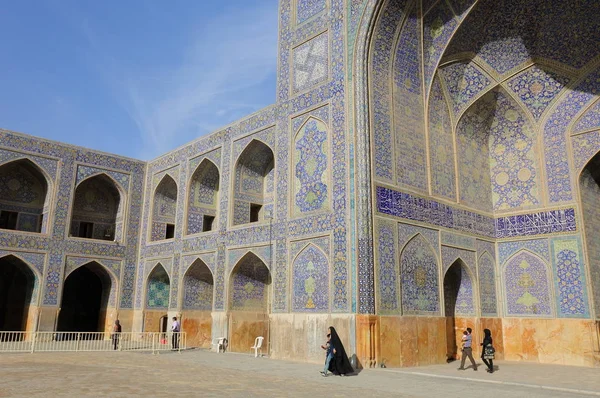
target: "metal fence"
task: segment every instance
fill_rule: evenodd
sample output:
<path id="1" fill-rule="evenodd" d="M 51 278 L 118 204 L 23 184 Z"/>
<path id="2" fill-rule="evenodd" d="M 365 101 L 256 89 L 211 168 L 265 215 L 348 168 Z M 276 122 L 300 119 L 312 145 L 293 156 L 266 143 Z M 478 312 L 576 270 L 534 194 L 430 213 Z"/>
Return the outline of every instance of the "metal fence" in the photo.
<path id="1" fill-rule="evenodd" d="M 125 332 L 121 333 L 87 332 L 0 332 L 0 352 L 88 352 L 111 351 L 145 351 L 155 353 L 163 351 L 180 351 L 186 349 L 186 333 Z"/>

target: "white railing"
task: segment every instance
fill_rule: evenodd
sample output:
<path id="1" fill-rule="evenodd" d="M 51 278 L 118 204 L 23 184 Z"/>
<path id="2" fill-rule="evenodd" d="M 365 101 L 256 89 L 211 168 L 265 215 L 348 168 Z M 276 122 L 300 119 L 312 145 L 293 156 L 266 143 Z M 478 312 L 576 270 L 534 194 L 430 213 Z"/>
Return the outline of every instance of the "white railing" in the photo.
<path id="1" fill-rule="evenodd" d="M 125 332 L 116 334 L 100 332 L 0 332 L 0 352 L 83 352 L 106 351 L 145 351 L 156 353 L 163 351 L 180 351 L 186 349 L 186 333 Z"/>

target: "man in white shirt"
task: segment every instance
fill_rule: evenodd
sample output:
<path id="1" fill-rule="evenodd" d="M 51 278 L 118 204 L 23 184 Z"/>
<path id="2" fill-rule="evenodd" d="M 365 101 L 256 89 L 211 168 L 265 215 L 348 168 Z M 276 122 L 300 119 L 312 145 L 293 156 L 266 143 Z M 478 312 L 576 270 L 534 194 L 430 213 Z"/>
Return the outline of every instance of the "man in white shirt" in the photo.
<path id="1" fill-rule="evenodd" d="M 171 319 L 173 320 L 172 327 L 172 349 L 176 351 L 179 347 L 179 342 L 180 324 L 176 316 Z"/>
<path id="2" fill-rule="evenodd" d="M 469 358 L 473 366 L 473 370 L 477 372 L 477 366 L 472 354 L 472 329 L 467 327 L 466 333 L 462 339 L 463 345 L 461 359 L 461 364 L 459 370 L 465 370 L 464 366 L 466 358 Z"/>

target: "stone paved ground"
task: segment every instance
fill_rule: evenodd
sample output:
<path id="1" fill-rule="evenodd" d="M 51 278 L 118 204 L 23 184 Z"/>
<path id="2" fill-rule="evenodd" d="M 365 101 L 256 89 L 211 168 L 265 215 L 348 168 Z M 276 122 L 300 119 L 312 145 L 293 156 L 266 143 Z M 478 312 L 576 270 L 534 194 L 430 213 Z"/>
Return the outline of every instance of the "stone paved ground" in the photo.
<path id="1" fill-rule="evenodd" d="M 198 396 L 207 397 L 338 397 L 363 396 L 434 397 L 553 397 L 600 396 L 600 369 L 539 365 L 509 362 L 500 362 L 498 371 L 492 375 L 486 373 L 482 367 L 477 373 L 471 370 L 459 372 L 454 364 L 405 369 L 362 370 L 357 376 L 321 378 L 318 365 L 273 360 L 237 354 L 220 354 L 204 351 L 189 351 L 181 353 L 165 353 L 158 355 L 131 352 L 0 354 L 0 397 L 32 396 L 37 397 L 167 396 L 188 397 Z"/>

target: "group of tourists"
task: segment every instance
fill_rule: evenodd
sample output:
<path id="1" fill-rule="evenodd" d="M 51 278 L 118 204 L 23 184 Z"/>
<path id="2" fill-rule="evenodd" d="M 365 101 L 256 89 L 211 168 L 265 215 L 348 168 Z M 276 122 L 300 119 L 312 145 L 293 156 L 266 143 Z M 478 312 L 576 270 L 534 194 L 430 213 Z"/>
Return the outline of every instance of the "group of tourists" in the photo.
<path id="1" fill-rule="evenodd" d="M 181 327 L 180 323 L 177 318 L 173 316 L 171 329 L 172 333 L 172 340 L 171 342 L 173 351 L 179 349 L 180 335 Z M 119 320 L 117 319 L 114 324 L 111 336 L 114 351 L 118 349 L 120 339 L 122 331 L 122 327 Z"/>
<path id="2" fill-rule="evenodd" d="M 484 329 L 484 338 L 481 344 L 482 348 L 481 358 L 487 367 L 487 373 L 493 373 L 494 371 L 493 361 L 495 354 L 495 350 L 492 344 L 492 340 L 491 331 L 488 329 Z M 461 360 L 461 364 L 458 370 L 465 370 L 464 366 L 467 356 L 472 364 L 473 370 L 477 372 L 477 365 L 472 354 L 472 328 L 467 328 L 463 333 L 461 341 L 461 347 L 462 353 Z"/>

